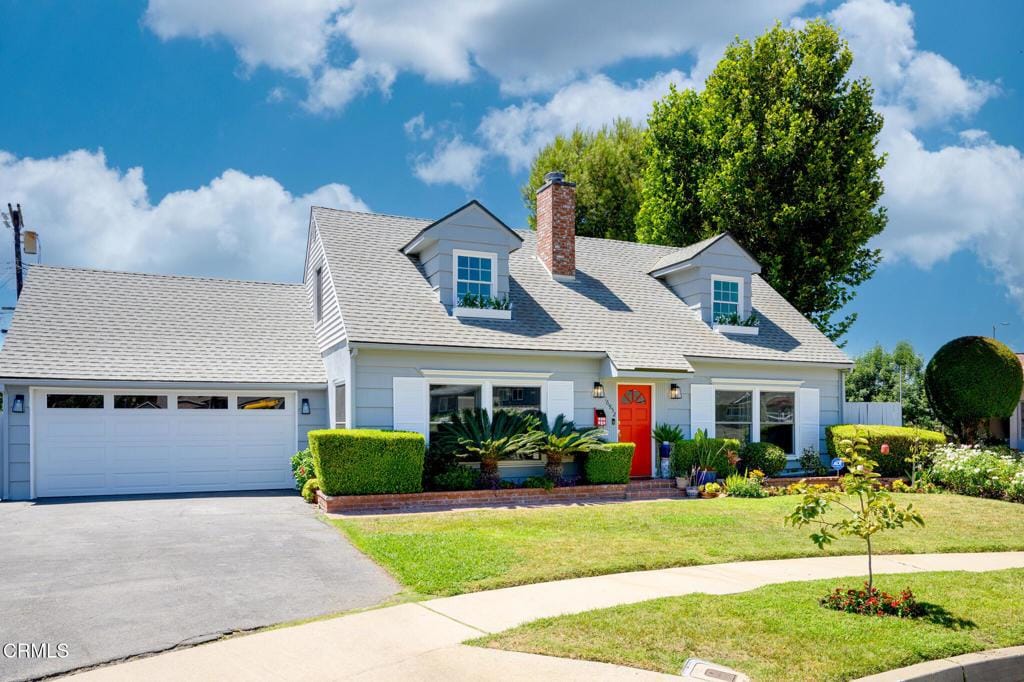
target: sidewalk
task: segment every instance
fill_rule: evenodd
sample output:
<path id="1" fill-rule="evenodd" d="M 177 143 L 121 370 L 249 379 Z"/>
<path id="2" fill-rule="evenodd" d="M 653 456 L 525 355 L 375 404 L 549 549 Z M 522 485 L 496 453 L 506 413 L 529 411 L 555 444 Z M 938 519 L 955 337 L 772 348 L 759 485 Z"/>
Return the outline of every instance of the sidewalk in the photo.
<path id="1" fill-rule="evenodd" d="M 460 642 L 541 618 L 688 593 L 728 594 L 776 583 L 864 575 L 867 564 L 864 555 L 729 563 L 618 574 L 529 585 L 406 604 L 207 644 L 91 671 L 75 676 L 82 681 L 215 679 L 230 680 L 444 679 L 448 682 L 463 680 L 662 680 L 678 678 L 612 665 L 471 647 Z M 1024 552 L 899 555 L 875 557 L 875 572 L 879 574 L 953 570 L 980 571 L 1024 567 Z"/>

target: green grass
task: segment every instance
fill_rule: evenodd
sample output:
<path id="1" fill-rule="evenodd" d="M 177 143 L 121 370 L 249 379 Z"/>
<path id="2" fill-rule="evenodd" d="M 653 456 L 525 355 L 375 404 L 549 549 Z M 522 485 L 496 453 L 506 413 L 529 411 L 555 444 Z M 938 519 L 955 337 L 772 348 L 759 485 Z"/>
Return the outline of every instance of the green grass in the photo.
<path id="1" fill-rule="evenodd" d="M 677 674 L 688 657 L 702 657 L 744 672 L 756 680 L 847 680 L 924 661 L 975 651 L 1024 644 L 1024 568 L 978 574 L 959 572 L 929 573 L 882 577 L 876 582 L 881 589 L 892 592 L 910 586 L 920 601 L 928 603 L 930 612 L 925 618 L 912 620 L 841 613 L 820 607 L 816 600 L 841 582 L 845 586 L 857 586 L 853 579 L 790 583 L 727 596 L 692 595 L 662 599 L 537 621 L 473 642 L 479 645 L 554 656 L 594 660 Z"/>
<path id="2" fill-rule="evenodd" d="M 723 498 L 700 501 L 666 501 L 569 507 L 451 512 L 332 520 L 360 548 L 413 590 L 422 594 L 445 595 L 589 575 L 733 561 L 822 555 L 808 538 L 809 530 L 785 527 L 782 519 L 797 503 L 795 496 L 760 499 Z M 1024 505 L 950 495 L 893 495 L 899 503 L 913 502 L 925 517 L 926 527 L 884 533 L 876 537 L 876 550 L 882 553 L 905 553 L 1024 550 Z M 844 539 L 827 550 L 831 554 L 863 554 L 864 543 Z"/>

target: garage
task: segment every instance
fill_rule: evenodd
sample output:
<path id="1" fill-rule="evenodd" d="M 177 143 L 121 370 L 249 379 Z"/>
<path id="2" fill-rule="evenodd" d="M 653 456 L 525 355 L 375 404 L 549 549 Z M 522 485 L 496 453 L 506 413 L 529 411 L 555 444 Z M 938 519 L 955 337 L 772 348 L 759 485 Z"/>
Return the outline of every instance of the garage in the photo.
<path id="1" fill-rule="evenodd" d="M 167 390 L 128 388 L 34 388 L 30 389 L 32 406 L 33 487 L 37 497 L 278 489 L 293 487 L 289 457 L 295 452 L 297 437 L 296 391 L 229 391 L 198 388 Z"/>

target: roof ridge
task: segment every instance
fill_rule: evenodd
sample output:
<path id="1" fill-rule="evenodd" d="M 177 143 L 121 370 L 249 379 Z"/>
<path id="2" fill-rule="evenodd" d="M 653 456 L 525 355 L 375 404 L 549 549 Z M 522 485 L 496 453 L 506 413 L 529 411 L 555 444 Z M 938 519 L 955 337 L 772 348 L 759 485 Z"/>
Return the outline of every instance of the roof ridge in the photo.
<path id="1" fill-rule="evenodd" d="M 436 222 L 436 219 L 416 217 L 396 214 L 384 213 L 367 210 L 363 211 L 348 209 L 342 209 L 316 205 L 311 205 L 311 209 L 320 209 L 334 212 L 361 215 L 366 215 L 380 217 L 396 218 L 404 220 L 428 222 Z"/>
<path id="2" fill-rule="evenodd" d="M 242 284 L 251 284 L 296 287 L 303 287 L 302 282 L 281 282 L 265 280 L 253 280 L 219 277 L 156 273 L 78 266 L 47 264 L 29 264 L 28 272 L 34 269 L 74 271 L 127 275 L 152 278 L 216 282 Z"/>

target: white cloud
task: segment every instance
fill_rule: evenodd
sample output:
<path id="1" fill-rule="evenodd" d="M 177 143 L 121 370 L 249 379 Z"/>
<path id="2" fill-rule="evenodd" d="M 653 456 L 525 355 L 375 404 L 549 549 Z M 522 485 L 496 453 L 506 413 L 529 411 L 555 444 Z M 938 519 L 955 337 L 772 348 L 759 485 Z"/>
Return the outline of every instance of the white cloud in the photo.
<path id="1" fill-rule="evenodd" d="M 288 281 L 300 280 L 310 204 L 366 211 L 366 207 L 346 185 L 331 183 L 299 197 L 292 194 L 273 178 L 228 170 L 202 187 L 170 193 L 152 205 L 141 167 L 123 171 L 109 166 L 103 151 L 76 150 L 55 158 L 20 158 L 0 150 L 0 184 L 11 198 L 24 206 L 28 226 L 40 232 L 46 263 L 158 272 Z"/>
<path id="2" fill-rule="evenodd" d="M 474 188 L 479 183 L 479 171 L 486 154 L 485 150 L 475 145 L 464 142 L 461 137 L 456 136 L 449 140 L 439 143 L 430 157 L 422 156 L 417 159 L 413 169 L 414 175 L 427 184 L 438 184 L 447 183 L 454 184 L 466 190 Z"/>
<path id="3" fill-rule="evenodd" d="M 736 0 L 727 4 L 712 0 L 672 3 L 659 0 L 634 0 L 626 11 L 619 0 L 604 0 L 554 5 L 542 0 L 453 0 L 441 6 L 416 0 L 217 0 L 150 0 L 144 21 L 160 38 L 222 38 L 229 42 L 248 69 L 265 66 L 309 79 L 310 93 L 305 105 L 313 111 L 339 111 L 354 97 L 375 88 L 386 91 L 400 72 L 416 73 L 431 82 L 462 83 L 474 80 L 481 71 L 497 79 L 505 93 L 519 95 L 551 91 L 625 59 L 707 54 L 710 45 L 719 48 L 737 35 L 758 33 L 775 20 L 788 18 L 812 0 Z"/>
<path id="4" fill-rule="evenodd" d="M 427 125 L 424 111 L 406 121 L 403 126 L 406 135 L 413 139 L 428 140 L 432 138 L 434 134 L 434 128 Z"/>

